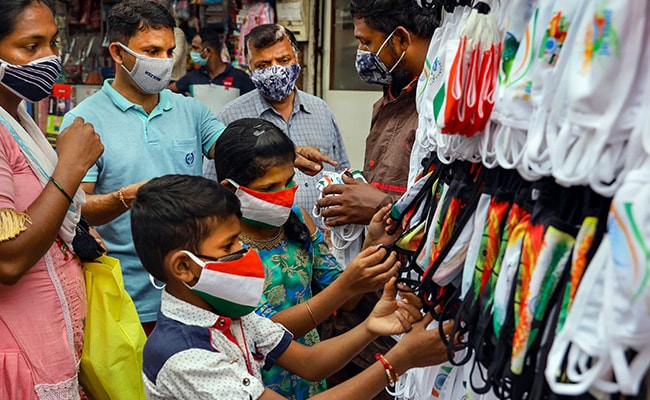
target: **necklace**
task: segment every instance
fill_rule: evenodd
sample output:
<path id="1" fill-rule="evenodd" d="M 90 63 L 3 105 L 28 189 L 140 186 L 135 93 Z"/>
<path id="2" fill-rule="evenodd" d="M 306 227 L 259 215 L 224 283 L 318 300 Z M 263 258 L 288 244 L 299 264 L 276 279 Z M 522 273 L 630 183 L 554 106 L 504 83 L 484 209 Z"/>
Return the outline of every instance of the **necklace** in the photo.
<path id="1" fill-rule="evenodd" d="M 276 247 L 281 244 L 285 237 L 284 230 L 283 228 L 280 228 L 276 234 L 269 238 L 259 239 L 255 239 L 243 233 L 240 234 L 239 238 L 240 242 L 253 248 L 257 250 L 270 250 Z"/>

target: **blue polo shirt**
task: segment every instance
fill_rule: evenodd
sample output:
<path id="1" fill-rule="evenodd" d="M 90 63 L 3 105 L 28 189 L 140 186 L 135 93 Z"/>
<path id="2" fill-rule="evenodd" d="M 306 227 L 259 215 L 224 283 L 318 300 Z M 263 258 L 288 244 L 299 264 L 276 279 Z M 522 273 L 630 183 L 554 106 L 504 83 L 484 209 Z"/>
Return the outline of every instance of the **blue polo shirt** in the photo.
<path id="1" fill-rule="evenodd" d="M 190 85 L 207 84 L 211 84 L 224 86 L 228 86 L 240 89 L 240 96 L 256 88 L 247 73 L 233 67 L 229 64 L 226 64 L 226 69 L 221 74 L 217 75 L 214 79 L 210 79 L 206 66 L 199 69 L 190 71 L 182 77 L 176 82 L 176 87 L 180 93 L 185 93 L 190 92 Z"/>
<path id="2" fill-rule="evenodd" d="M 202 175 L 202 156 L 207 154 L 225 128 L 207 108 L 197 100 L 173 93 L 165 88 L 160 94 L 159 102 L 148 115 L 140 105 L 133 104 L 111 87 L 112 80 L 107 80 L 100 91 L 89 97 L 65 115 L 62 124 L 62 129 L 69 126 L 77 115 L 92 123 L 104 146 L 104 152 L 95 164 L 88 172 L 82 181 L 95 183 L 94 193 L 99 194 L 111 193 L 127 185 L 167 174 Z M 155 321 L 160 305 L 160 291 L 154 288 L 136 253 L 133 243 L 130 222 L 130 212 L 126 212 L 107 224 L 96 227 L 107 246 L 110 255 L 120 260 L 126 289 L 134 301 L 142 322 Z"/>

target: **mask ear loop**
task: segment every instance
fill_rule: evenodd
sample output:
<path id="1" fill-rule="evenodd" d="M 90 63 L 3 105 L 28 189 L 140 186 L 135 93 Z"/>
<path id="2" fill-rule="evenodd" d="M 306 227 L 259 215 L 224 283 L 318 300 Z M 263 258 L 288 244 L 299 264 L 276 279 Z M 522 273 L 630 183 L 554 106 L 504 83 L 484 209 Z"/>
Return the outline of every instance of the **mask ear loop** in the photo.
<path id="1" fill-rule="evenodd" d="M 149 275 L 149 279 L 151 284 L 155 289 L 160 290 L 164 289 L 166 286 L 165 282 L 161 285 L 157 285 L 156 282 L 155 278 L 150 274 Z"/>

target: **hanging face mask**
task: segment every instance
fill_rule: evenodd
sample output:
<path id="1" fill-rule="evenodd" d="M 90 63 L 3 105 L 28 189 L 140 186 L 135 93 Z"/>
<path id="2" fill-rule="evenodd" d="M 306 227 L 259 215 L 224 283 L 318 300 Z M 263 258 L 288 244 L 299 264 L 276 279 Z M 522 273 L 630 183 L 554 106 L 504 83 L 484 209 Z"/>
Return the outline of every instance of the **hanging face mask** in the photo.
<path id="1" fill-rule="evenodd" d="M 380 58 L 379 55 L 388 42 L 392 37 L 395 32 L 395 29 L 386 39 L 382 44 L 376 53 L 359 49 L 357 49 L 356 60 L 356 69 L 361 79 L 368 84 L 373 84 L 385 86 L 392 84 L 393 79 L 391 74 L 401 61 L 405 54 L 404 50 L 391 69 L 389 69 Z"/>
<path id="2" fill-rule="evenodd" d="M 184 284 L 191 290 L 202 298 L 214 309 L 217 314 L 230 318 L 238 318 L 253 312 L 263 295 L 265 277 L 263 264 L 258 254 L 253 249 L 244 249 L 238 252 L 210 261 L 204 261 L 187 250 L 182 251 L 203 269 L 196 283 L 192 286 Z M 208 260 L 208 256 L 199 256 Z"/>
<path id="3" fill-rule="evenodd" d="M 24 100 L 33 102 L 37 102 L 42 100 L 51 94 L 54 84 L 62 70 L 61 60 L 59 56 L 53 55 L 36 60 L 24 65 L 14 65 L 6 62 L 0 59 L 0 83 L 9 90 Z"/>
<path id="4" fill-rule="evenodd" d="M 205 66 L 207 63 L 208 59 L 206 58 L 202 58 L 201 55 L 203 51 L 200 52 L 196 51 L 191 51 L 190 54 L 191 61 L 195 64 L 201 67 Z"/>
<path id="5" fill-rule="evenodd" d="M 119 46 L 136 58 L 135 64 L 130 72 L 123 64 L 120 65 L 145 93 L 154 94 L 159 93 L 168 86 L 171 79 L 171 74 L 173 67 L 173 58 L 151 58 L 134 52 L 123 44 L 118 42 Z"/>
<path id="6" fill-rule="evenodd" d="M 290 95 L 294 88 L 301 69 L 300 64 L 296 63 L 286 66 L 275 65 L 264 69 L 251 71 L 251 80 L 263 96 L 274 101 L 282 101 Z"/>
<path id="7" fill-rule="evenodd" d="M 237 188 L 235 194 L 239 198 L 241 205 L 242 217 L 242 221 L 251 225 L 269 228 L 274 228 L 283 226 L 289 218 L 294 201 L 297 188 L 295 181 L 292 181 L 287 188 L 271 192 L 260 192 L 241 186 L 228 178 L 229 182 Z"/>

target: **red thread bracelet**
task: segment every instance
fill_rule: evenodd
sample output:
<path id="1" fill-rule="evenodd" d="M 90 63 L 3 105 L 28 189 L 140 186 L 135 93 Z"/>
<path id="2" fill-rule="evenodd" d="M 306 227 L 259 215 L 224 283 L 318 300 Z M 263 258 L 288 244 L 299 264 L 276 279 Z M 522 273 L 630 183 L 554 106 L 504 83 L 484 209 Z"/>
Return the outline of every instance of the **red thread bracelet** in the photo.
<path id="1" fill-rule="evenodd" d="M 392 388 L 396 385 L 394 384 L 399 381 L 399 376 L 392 366 L 384 357 L 381 353 L 376 353 L 375 357 L 383 366 L 385 370 L 387 376 L 388 382 L 388 386 Z"/>

